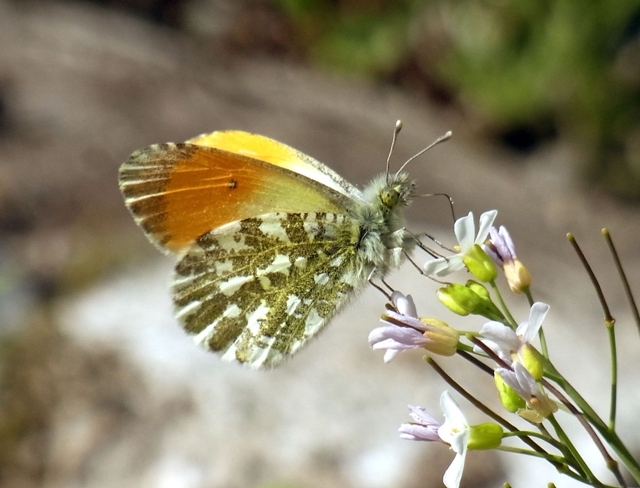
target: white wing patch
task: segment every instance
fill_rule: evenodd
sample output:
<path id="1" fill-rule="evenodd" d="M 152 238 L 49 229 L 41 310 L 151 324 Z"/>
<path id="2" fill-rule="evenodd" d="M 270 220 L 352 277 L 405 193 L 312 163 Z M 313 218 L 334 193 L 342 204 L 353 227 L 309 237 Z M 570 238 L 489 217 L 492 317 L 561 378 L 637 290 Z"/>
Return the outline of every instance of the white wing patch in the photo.
<path id="1" fill-rule="evenodd" d="M 302 347 L 310 338 L 317 334 L 349 297 L 366 282 L 367 276 L 356 247 L 360 237 L 358 224 L 346 215 L 319 213 L 273 213 L 232 223 L 203 235 L 177 265 L 174 289 L 174 299 L 179 317 L 187 331 L 195 335 L 196 342 L 206 348 L 219 352 L 225 360 L 243 362 L 254 368 L 273 366 Z"/>

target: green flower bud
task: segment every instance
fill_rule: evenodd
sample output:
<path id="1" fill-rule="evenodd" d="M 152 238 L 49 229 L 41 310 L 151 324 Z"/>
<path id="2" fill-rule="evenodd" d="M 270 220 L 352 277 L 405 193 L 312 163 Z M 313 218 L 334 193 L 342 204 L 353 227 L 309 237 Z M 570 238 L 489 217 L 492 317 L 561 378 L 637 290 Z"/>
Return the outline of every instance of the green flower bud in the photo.
<path id="1" fill-rule="evenodd" d="M 504 321 L 504 316 L 492 301 L 488 292 L 482 284 L 470 280 L 466 285 L 454 283 L 439 289 L 437 293 L 440 301 L 448 308 L 456 314 L 464 316 L 471 314 L 484 316 L 490 320 L 500 321 Z"/>
<path id="2" fill-rule="evenodd" d="M 491 282 L 495 280 L 497 276 L 497 269 L 494 263 L 482 248 L 476 243 L 461 259 L 469 271 L 478 279 L 483 282 Z"/>
<path id="3" fill-rule="evenodd" d="M 468 280 L 465 285 L 477 294 L 484 300 L 491 300 L 490 293 L 483 284 L 477 282 L 472 280 Z"/>
<path id="4" fill-rule="evenodd" d="M 438 299 L 448 308 L 455 313 L 462 316 L 468 315 L 472 313 L 480 306 L 481 300 L 477 293 L 474 292 L 464 285 L 454 283 L 441 288 L 437 292 Z"/>
<path id="5" fill-rule="evenodd" d="M 466 286 L 478 295 L 481 299 L 480 304 L 473 313 L 479 315 L 483 316 L 491 320 L 502 322 L 504 320 L 504 316 L 493 302 L 489 292 L 484 285 L 472 280 L 467 280 Z"/>
<path id="6" fill-rule="evenodd" d="M 518 353 L 519 360 L 536 381 L 539 381 L 543 376 L 543 365 L 540 354 L 535 348 L 528 343 L 523 344 Z"/>
<path id="7" fill-rule="evenodd" d="M 494 380 L 499 396 L 500 401 L 506 410 L 512 413 L 514 413 L 526 407 L 526 403 L 511 387 L 506 384 L 499 374 L 495 373 L 494 376 Z"/>
<path id="8" fill-rule="evenodd" d="M 475 425 L 470 427 L 470 435 L 467 444 L 468 450 L 483 450 L 494 449 L 500 446 L 504 432 L 502 427 L 495 423 L 482 423 L 484 424 Z"/>

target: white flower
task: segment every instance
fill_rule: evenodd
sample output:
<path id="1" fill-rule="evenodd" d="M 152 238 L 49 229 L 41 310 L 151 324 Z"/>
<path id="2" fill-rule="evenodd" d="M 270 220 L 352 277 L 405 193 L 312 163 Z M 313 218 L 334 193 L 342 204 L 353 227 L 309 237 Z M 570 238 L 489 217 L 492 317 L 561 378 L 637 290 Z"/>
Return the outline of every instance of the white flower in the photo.
<path id="1" fill-rule="evenodd" d="M 402 439 L 421 441 L 438 441 L 449 445 L 456 455 L 443 477 L 443 482 L 446 488 L 458 488 L 461 480 L 471 429 L 464 415 L 457 404 L 452 398 L 448 391 L 444 391 L 441 396 L 440 402 L 445 418 L 445 422 L 441 424 L 428 414 L 422 407 L 410 406 L 411 416 L 414 422 L 401 425 L 399 430 Z"/>
<path id="2" fill-rule="evenodd" d="M 443 482 L 446 488 L 458 488 L 462 477 L 467 450 L 472 449 L 494 449 L 500 445 L 504 432 L 500 425 L 493 423 L 488 423 L 470 426 L 460 408 L 447 391 L 443 391 L 440 402 L 445 418 L 445 422 L 441 423 L 429 415 L 423 407 L 409 406 L 413 422 L 402 424 L 399 430 L 401 438 L 416 441 L 430 441 L 441 442 L 450 446 L 456 455 L 443 477 Z"/>
<path id="3" fill-rule="evenodd" d="M 480 335 L 484 338 L 483 342 L 503 360 L 510 365 L 515 357 L 520 356 L 525 346 L 529 346 L 535 338 L 550 307 L 549 305 L 541 302 L 535 302 L 530 309 L 529 320 L 521 323 L 515 331 L 509 327 L 499 322 L 491 321 L 486 323 L 480 330 Z M 482 352 L 476 345 L 475 352 Z M 523 358 L 519 357 L 519 361 L 523 362 Z"/>
<path id="4" fill-rule="evenodd" d="M 459 407 L 447 391 L 443 391 L 441 398 L 441 407 L 445 417 L 445 422 L 438 430 L 438 435 L 445 443 L 449 444 L 451 448 L 456 454 L 455 458 L 443 476 L 443 482 L 446 488 L 458 488 L 461 480 L 465 462 L 468 442 L 471 430 L 469 425 L 464 415 Z"/>
<path id="5" fill-rule="evenodd" d="M 474 248 L 476 244 L 481 245 L 486 241 L 489 231 L 497 215 L 497 210 L 491 210 L 484 213 L 480 216 L 478 234 L 475 236 L 475 226 L 472 212 L 456 221 L 454 227 L 454 232 L 458 241 L 459 253 L 449 257 L 438 258 L 427 262 L 424 266 L 424 272 L 428 275 L 434 275 L 442 277 L 464 268 L 463 257 Z"/>

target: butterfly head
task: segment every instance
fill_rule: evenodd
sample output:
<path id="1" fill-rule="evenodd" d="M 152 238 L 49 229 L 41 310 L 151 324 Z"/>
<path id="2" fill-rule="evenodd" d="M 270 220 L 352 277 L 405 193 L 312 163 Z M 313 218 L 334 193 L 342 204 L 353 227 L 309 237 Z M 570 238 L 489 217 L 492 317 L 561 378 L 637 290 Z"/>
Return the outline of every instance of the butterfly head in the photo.
<path id="1" fill-rule="evenodd" d="M 378 195 L 379 200 L 382 205 L 388 209 L 392 209 L 398 206 L 406 206 L 408 203 L 415 188 L 415 182 L 411 181 L 406 173 L 401 173 L 390 177 L 385 176 L 385 184 Z"/>
<path id="2" fill-rule="evenodd" d="M 375 178 L 371 184 L 365 189 L 364 196 L 364 200 L 385 214 L 390 212 L 394 213 L 395 210 L 408 205 L 415 190 L 415 182 L 410 179 L 407 173 L 402 172 L 397 174 L 388 175 L 382 174 Z"/>

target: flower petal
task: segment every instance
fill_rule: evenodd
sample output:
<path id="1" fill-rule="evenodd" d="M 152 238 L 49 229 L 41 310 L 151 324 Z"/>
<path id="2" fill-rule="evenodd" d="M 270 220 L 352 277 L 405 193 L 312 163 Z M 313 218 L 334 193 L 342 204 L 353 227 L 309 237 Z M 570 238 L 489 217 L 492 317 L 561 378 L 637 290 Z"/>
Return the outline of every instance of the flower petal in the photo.
<path id="1" fill-rule="evenodd" d="M 441 424 L 427 413 L 427 411 L 422 407 L 409 405 L 408 407 L 411 411 L 410 415 L 415 422 L 413 423 L 402 424 L 399 429 L 401 433 L 400 438 L 411 440 L 436 441 L 441 441 L 437 431 Z"/>
<path id="2" fill-rule="evenodd" d="M 513 364 L 514 372 L 516 376 L 517 380 L 523 390 L 524 389 L 529 395 L 529 397 L 534 396 L 540 392 L 539 386 L 533 377 L 525 367 L 525 366 L 517 362 Z M 528 398 L 524 396 L 525 400 Z"/>
<path id="3" fill-rule="evenodd" d="M 479 223 L 478 235 L 475 239 L 474 243 L 479 244 L 483 244 L 489 234 L 489 230 L 493 224 L 497 215 L 498 211 L 496 210 L 491 210 L 486 212 L 485 212 L 480 216 Z"/>
<path id="4" fill-rule="evenodd" d="M 417 424 L 410 423 L 401 424 L 398 430 L 402 439 L 410 440 L 423 441 L 441 441 L 436 431 L 431 428 Z"/>
<path id="5" fill-rule="evenodd" d="M 499 322 L 491 321 L 484 324 L 480 331 L 480 335 L 488 341 L 494 343 L 506 357 L 510 357 L 511 353 L 518 351 L 518 350 L 522 344 L 517 334 L 509 327 Z M 496 350 L 492 347 L 494 351 Z"/>
<path id="6" fill-rule="evenodd" d="M 517 376 L 515 372 L 505 368 L 497 368 L 495 371 L 509 387 L 513 389 L 523 400 L 527 401 L 530 396 L 530 392 L 526 390 L 522 386 L 518 380 Z M 514 368 L 517 364 L 519 363 L 514 363 Z"/>
<path id="7" fill-rule="evenodd" d="M 446 488 L 458 488 L 460 484 L 461 478 L 463 473 L 464 465 L 466 457 L 466 449 L 462 452 L 457 454 L 449 467 L 446 471 L 443 477 L 443 483 Z"/>
<path id="8" fill-rule="evenodd" d="M 464 264 L 460 253 L 447 258 L 439 258 L 426 262 L 423 267 L 424 271 L 426 275 L 435 275 L 441 277 L 447 276 L 447 275 L 464 268 Z"/>
<path id="9" fill-rule="evenodd" d="M 529 319 L 530 320 L 519 325 L 516 331 L 517 335 L 521 338 L 522 342 L 527 343 L 532 342 L 536 335 L 550 308 L 550 305 L 540 302 L 536 302 L 531 306 Z"/>
<path id="10" fill-rule="evenodd" d="M 440 437 L 446 442 L 451 444 L 456 433 L 468 429 L 468 423 L 463 413 L 456 402 L 452 398 L 448 391 L 444 391 L 441 396 L 440 404 L 446 420 L 439 430 Z"/>
<path id="11" fill-rule="evenodd" d="M 454 225 L 454 232 L 459 243 L 462 253 L 466 252 L 473 246 L 474 242 L 475 227 L 473 213 L 469 212 L 467 216 L 459 218 Z"/>
<path id="12" fill-rule="evenodd" d="M 370 333 L 369 337 L 376 340 L 372 342 L 370 339 L 370 344 L 373 349 L 394 348 L 400 348 L 402 349 L 418 347 L 427 342 L 427 338 L 420 332 L 410 327 L 392 327 L 383 327 L 376 329 Z"/>
<path id="13" fill-rule="evenodd" d="M 504 226 L 500 226 L 499 230 L 499 234 L 501 238 L 502 244 L 505 248 L 504 253 L 505 256 L 509 255 L 512 261 L 517 258 L 513 241 L 508 231 Z"/>
<path id="14" fill-rule="evenodd" d="M 410 294 L 406 296 L 399 292 L 395 290 L 392 295 L 391 299 L 396 308 L 400 314 L 405 315 L 412 317 L 417 318 L 417 311 L 413 300 Z"/>
<path id="15" fill-rule="evenodd" d="M 442 424 L 439 422 L 428 413 L 425 408 L 418 406 L 408 405 L 408 407 L 411 411 L 410 415 L 412 419 L 419 423 L 424 425 L 435 426 L 439 427 Z"/>
<path id="16" fill-rule="evenodd" d="M 396 356 L 402 352 L 402 350 L 400 349 L 387 349 L 383 358 L 383 360 L 385 364 L 389 362 Z"/>
<path id="17" fill-rule="evenodd" d="M 418 318 L 410 316 L 397 313 L 391 310 L 389 310 L 382 316 L 381 321 L 383 323 L 389 325 L 393 327 L 403 327 L 412 328 L 424 332 L 428 329 L 425 326 Z"/>

